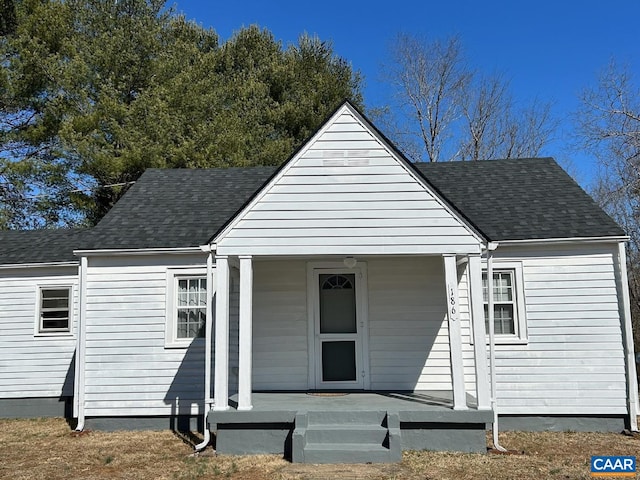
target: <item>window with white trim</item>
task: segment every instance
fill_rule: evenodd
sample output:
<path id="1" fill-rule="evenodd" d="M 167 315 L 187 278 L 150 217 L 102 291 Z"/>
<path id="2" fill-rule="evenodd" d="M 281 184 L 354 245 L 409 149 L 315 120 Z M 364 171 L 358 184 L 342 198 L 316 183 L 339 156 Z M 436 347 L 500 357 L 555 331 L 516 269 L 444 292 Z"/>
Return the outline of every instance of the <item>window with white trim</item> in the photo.
<path id="1" fill-rule="evenodd" d="M 202 269 L 169 269 L 167 273 L 167 322 L 165 334 L 165 347 L 187 347 L 196 339 L 203 338 L 205 334 L 207 302 L 207 286 L 206 271 Z"/>
<path id="2" fill-rule="evenodd" d="M 492 286 L 494 317 L 494 332 L 497 343 L 515 343 L 527 341 L 522 272 L 521 263 L 499 263 L 493 269 L 493 277 Z M 484 317 L 487 336 L 489 329 L 488 290 L 487 272 L 485 267 L 482 274 Z"/>
<path id="3" fill-rule="evenodd" d="M 39 287 L 38 333 L 43 334 L 69 334 L 71 330 L 71 294 L 72 288 L 69 286 L 58 286 L 44 287 Z"/>
<path id="4" fill-rule="evenodd" d="M 190 339 L 200 337 L 204 337 L 204 330 L 206 318 L 206 278 L 202 277 L 177 277 L 176 325 L 176 339 Z"/>

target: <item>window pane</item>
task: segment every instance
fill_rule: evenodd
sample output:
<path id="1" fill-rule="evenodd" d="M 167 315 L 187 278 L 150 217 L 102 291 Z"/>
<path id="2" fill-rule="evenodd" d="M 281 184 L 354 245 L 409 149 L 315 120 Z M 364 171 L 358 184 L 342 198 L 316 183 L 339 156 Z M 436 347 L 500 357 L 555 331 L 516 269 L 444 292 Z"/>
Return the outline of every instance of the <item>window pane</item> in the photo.
<path id="1" fill-rule="evenodd" d="M 54 288 L 52 289 L 42 289 L 40 292 L 41 296 L 40 311 L 40 331 L 69 331 L 70 327 L 69 318 L 69 304 L 70 288 Z"/>
<path id="2" fill-rule="evenodd" d="M 504 302 L 513 300 L 513 277 L 512 272 L 499 272 L 494 271 L 493 276 L 493 283 L 494 301 L 500 301 Z M 487 287 L 487 273 L 483 272 L 482 278 L 483 298 L 484 302 L 488 302 Z"/>
<path id="3" fill-rule="evenodd" d="M 68 330 L 69 326 L 68 317 L 64 317 L 60 318 L 42 319 L 42 326 L 43 330 Z"/>
<path id="4" fill-rule="evenodd" d="M 488 294 L 487 289 L 488 291 L 487 284 L 487 273 L 483 271 L 482 278 L 483 302 L 488 302 Z"/>
<path id="5" fill-rule="evenodd" d="M 66 289 L 44 289 L 40 292 L 42 292 L 42 297 L 43 299 L 54 298 L 68 298 L 69 289 L 65 288 Z"/>
<path id="6" fill-rule="evenodd" d="M 177 338 L 189 338 L 188 334 L 187 315 L 187 310 L 179 309 L 177 319 Z"/>
<path id="7" fill-rule="evenodd" d="M 198 278 L 183 278 L 178 280 L 176 328 L 176 338 L 192 338 L 204 336 L 204 329 L 206 318 L 206 305 L 207 301 L 206 290 L 206 278 L 196 277 Z"/>
<path id="8" fill-rule="evenodd" d="M 356 307 L 355 290 L 353 287 L 355 283 L 355 274 L 338 275 L 322 274 L 319 276 L 320 298 L 320 333 L 357 333 L 356 318 Z"/>
<path id="9" fill-rule="evenodd" d="M 514 328 L 513 313 L 513 305 L 509 304 L 505 305 L 494 305 L 494 320 L 495 330 L 496 334 L 514 334 L 515 332 Z"/>
<path id="10" fill-rule="evenodd" d="M 183 306 L 187 305 L 187 280 L 179 280 L 178 283 L 178 306 Z"/>
<path id="11" fill-rule="evenodd" d="M 494 274 L 494 300 L 498 302 L 507 302 L 512 300 L 512 275 L 508 272 L 498 272 Z"/>
<path id="12" fill-rule="evenodd" d="M 63 298 L 50 298 L 44 299 L 43 297 L 42 304 L 42 309 L 68 309 L 68 297 Z"/>
<path id="13" fill-rule="evenodd" d="M 322 343 L 322 378 L 324 382 L 337 381 L 356 381 L 355 341 L 331 341 Z"/>
<path id="14" fill-rule="evenodd" d="M 515 324 L 513 316 L 513 304 L 499 304 L 494 306 L 494 333 L 498 335 L 503 334 L 515 334 Z M 489 328 L 488 309 L 488 305 L 484 304 L 484 315 L 485 325 L 487 333 Z"/>
<path id="15" fill-rule="evenodd" d="M 206 306 L 206 294 L 207 296 L 206 287 L 206 279 L 201 279 L 200 282 L 200 286 L 199 305 L 202 306 Z"/>
<path id="16" fill-rule="evenodd" d="M 199 328 L 197 333 L 197 337 L 204 337 L 205 335 L 206 314 L 205 310 L 200 309 L 199 314 L 199 318 L 198 320 L 199 324 Z"/>

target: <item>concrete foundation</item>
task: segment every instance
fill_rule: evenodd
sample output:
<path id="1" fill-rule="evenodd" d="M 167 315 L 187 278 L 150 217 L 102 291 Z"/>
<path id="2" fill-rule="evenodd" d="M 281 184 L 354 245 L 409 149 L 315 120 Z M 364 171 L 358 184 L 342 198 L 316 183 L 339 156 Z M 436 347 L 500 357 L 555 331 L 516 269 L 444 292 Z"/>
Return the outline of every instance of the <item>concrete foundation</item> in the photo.
<path id="1" fill-rule="evenodd" d="M 202 415 L 198 416 L 193 416 L 182 415 L 178 416 L 161 416 L 139 417 L 89 417 L 85 419 L 85 429 L 105 431 L 109 432 L 126 430 L 133 431 L 156 430 L 169 430 L 181 432 L 204 432 L 204 423 Z"/>
<path id="2" fill-rule="evenodd" d="M 628 427 L 628 416 L 578 416 L 556 415 L 547 416 L 509 415 L 499 415 L 499 429 L 502 431 L 565 431 L 588 432 L 619 432 Z"/>
<path id="3" fill-rule="evenodd" d="M 27 418 L 50 417 L 62 417 L 68 419 L 72 417 L 73 409 L 72 397 L 55 397 L 53 398 L 22 398 L 0 399 L 0 418 Z"/>

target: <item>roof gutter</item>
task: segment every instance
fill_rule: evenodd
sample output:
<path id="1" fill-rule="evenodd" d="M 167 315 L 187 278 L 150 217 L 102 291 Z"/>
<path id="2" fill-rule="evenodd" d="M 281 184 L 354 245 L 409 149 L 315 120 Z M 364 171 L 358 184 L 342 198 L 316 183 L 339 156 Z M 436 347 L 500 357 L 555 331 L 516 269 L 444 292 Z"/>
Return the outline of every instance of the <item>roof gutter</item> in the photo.
<path id="1" fill-rule="evenodd" d="M 77 267 L 80 263 L 77 261 L 66 261 L 62 262 L 44 262 L 30 263 L 10 264 L 0 265 L 0 269 L 8 269 L 23 268 L 27 267 L 29 268 L 52 267 Z"/>
<path id="2" fill-rule="evenodd" d="M 84 250 L 74 250 L 73 254 L 81 257 L 96 256 L 113 255 L 117 256 L 136 255 L 174 254 L 181 254 L 202 253 L 202 248 L 198 246 L 196 247 L 166 248 L 151 248 L 129 249 L 106 249 Z"/>
<path id="3" fill-rule="evenodd" d="M 599 237 L 577 237 L 555 238 L 534 239 L 514 240 L 502 240 L 493 242 L 502 246 L 536 245 L 558 244 L 579 243 L 612 243 L 625 242 L 629 240 L 630 236 L 601 236 Z"/>

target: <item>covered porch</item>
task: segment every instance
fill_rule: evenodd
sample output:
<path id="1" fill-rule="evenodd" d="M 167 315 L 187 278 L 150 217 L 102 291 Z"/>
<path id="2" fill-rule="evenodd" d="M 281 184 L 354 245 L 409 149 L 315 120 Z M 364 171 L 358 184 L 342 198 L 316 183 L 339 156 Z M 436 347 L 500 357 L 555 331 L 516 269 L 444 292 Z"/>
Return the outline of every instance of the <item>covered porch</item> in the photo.
<path id="1" fill-rule="evenodd" d="M 223 411 L 233 407 L 240 412 L 254 409 L 253 391 L 449 391 L 451 410 L 490 410 L 490 400 L 482 291 L 482 268 L 480 254 L 445 255 L 346 257 L 343 263 L 331 257 L 280 258 L 215 256 L 215 276 L 211 254 L 209 261 L 211 296 L 215 282 L 215 312 L 210 308 L 206 336 L 214 348 L 206 348 L 209 355 L 213 349 L 213 397 L 208 399 L 215 411 Z M 345 281 L 350 292 L 338 291 L 338 296 L 323 292 L 324 284 Z M 341 310 L 347 310 L 346 330 L 335 318 L 341 316 Z M 332 348 L 336 343 L 349 348 L 347 352 Z"/>
<path id="2" fill-rule="evenodd" d="M 283 453 L 296 461 L 396 461 L 402 449 L 422 449 L 485 452 L 485 427 L 492 419 L 489 389 L 482 294 L 482 269 L 480 253 L 409 256 L 360 256 L 350 265 L 340 257 L 265 258 L 246 255 L 235 257 L 218 255 L 210 258 L 211 285 L 215 285 L 215 312 L 207 336 L 214 344 L 212 385 L 208 421 L 210 430 L 214 432 L 219 453 Z M 322 301 L 344 306 L 340 297 L 329 296 L 324 301 L 319 293 L 324 281 L 353 281 L 353 333 L 322 334 Z M 325 347 L 336 342 L 352 344 L 354 360 Z M 354 373 L 341 367 L 347 362 Z M 335 310 L 325 306 L 325 310 L 336 316 Z"/>

